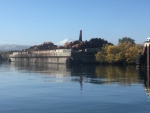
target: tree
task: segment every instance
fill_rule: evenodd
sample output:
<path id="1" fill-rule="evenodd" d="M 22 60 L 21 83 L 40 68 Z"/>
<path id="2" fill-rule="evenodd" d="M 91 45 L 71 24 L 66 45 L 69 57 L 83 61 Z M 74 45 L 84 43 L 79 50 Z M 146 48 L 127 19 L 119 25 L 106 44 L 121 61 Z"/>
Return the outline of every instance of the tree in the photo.
<path id="1" fill-rule="evenodd" d="M 142 50 L 141 46 L 137 45 L 134 44 L 133 46 L 127 49 L 125 53 L 126 61 L 129 65 L 130 64 L 135 63 L 136 60 L 138 55 Z"/>
<path id="2" fill-rule="evenodd" d="M 118 40 L 119 43 L 130 42 L 133 44 L 135 44 L 135 41 L 129 37 L 123 37 L 123 38 Z"/>
<path id="3" fill-rule="evenodd" d="M 100 51 L 95 55 L 96 57 L 96 61 L 102 63 L 106 63 L 107 62 L 106 59 L 108 47 L 111 45 L 107 44 L 105 46 L 104 44 L 101 50 L 102 51 Z"/>
<path id="4" fill-rule="evenodd" d="M 109 63 L 115 63 L 116 61 L 116 56 L 120 51 L 120 49 L 116 46 L 110 45 L 107 47 L 107 51 L 105 52 L 107 52 L 106 61 Z"/>
<path id="5" fill-rule="evenodd" d="M 115 62 L 119 63 L 123 63 L 125 60 L 125 55 L 121 50 L 120 52 L 116 54 Z"/>
<path id="6" fill-rule="evenodd" d="M 106 62 L 105 58 L 106 60 L 106 55 L 102 50 L 100 53 L 99 51 L 96 55 L 96 61 L 101 63 L 105 63 Z"/>
<path id="7" fill-rule="evenodd" d="M 107 54 L 106 59 L 107 62 L 110 63 L 115 63 L 115 54 Z"/>
<path id="8" fill-rule="evenodd" d="M 126 41 L 121 43 L 120 42 L 117 46 L 109 45 L 105 45 L 102 49 L 102 51 L 98 52 L 96 55 L 96 60 L 100 62 L 101 63 L 124 63 L 131 64 L 135 63 L 136 59 L 137 61 L 137 55 L 140 54 L 138 53 L 142 51 L 143 46 L 135 44 L 134 44 L 131 42 Z"/>
<path id="9" fill-rule="evenodd" d="M 0 61 L 7 61 L 9 58 L 9 52 L 6 52 L 0 51 Z"/>

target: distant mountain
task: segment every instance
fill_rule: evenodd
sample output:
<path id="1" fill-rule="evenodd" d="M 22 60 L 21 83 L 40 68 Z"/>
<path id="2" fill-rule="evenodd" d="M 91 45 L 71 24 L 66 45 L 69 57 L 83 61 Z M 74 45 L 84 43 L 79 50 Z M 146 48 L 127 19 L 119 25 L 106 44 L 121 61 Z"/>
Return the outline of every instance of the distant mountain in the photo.
<path id="1" fill-rule="evenodd" d="M 26 45 L 12 44 L 0 44 L 0 51 L 18 51 L 23 50 L 31 47 L 29 46 L 31 45 Z"/>
<path id="2" fill-rule="evenodd" d="M 67 38 L 55 44 L 57 45 L 61 45 L 62 46 L 67 42 L 71 42 L 73 40 L 69 38 Z"/>

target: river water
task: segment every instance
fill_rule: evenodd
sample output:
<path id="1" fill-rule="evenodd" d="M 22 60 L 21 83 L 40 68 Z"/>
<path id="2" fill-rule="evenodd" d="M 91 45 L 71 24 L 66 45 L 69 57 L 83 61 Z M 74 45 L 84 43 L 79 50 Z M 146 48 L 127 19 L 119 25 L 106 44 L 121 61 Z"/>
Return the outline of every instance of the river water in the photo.
<path id="1" fill-rule="evenodd" d="M 0 113 L 150 113 L 150 99 L 147 93 L 148 92 L 147 88 L 149 88 L 149 74 L 144 70 L 138 70 L 133 66 L 101 66 L 87 65 L 89 66 L 82 65 L 71 67 L 66 67 L 66 65 L 50 64 L 42 65 L 44 64 L 32 64 L 4 63 L 0 65 Z"/>

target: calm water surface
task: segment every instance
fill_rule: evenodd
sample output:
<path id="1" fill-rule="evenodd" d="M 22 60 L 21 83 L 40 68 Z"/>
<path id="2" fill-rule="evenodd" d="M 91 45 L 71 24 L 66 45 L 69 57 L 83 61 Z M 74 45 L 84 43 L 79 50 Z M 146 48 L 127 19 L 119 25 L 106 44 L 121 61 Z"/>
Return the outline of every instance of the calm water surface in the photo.
<path id="1" fill-rule="evenodd" d="M 149 79 L 148 81 L 149 75 L 146 71 L 142 70 L 138 70 L 133 66 L 121 67 L 123 66 L 92 66 L 94 65 L 86 66 L 82 65 L 73 67 L 67 67 L 64 65 L 50 64 L 44 65 L 40 64 L 19 64 L 13 63 L 9 64 L 5 63 L 0 65 L 0 113 L 150 113 L 150 101 L 149 97 L 146 92 L 145 88 L 149 88 Z"/>

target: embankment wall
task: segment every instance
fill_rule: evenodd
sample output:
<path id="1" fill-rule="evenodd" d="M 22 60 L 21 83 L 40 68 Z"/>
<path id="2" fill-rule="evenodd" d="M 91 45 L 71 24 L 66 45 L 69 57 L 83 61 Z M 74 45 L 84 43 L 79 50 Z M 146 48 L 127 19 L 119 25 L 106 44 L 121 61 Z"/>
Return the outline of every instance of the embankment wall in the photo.
<path id="1" fill-rule="evenodd" d="M 74 64 L 91 64 L 96 63 L 95 57 L 95 53 L 91 52 L 82 52 L 78 51 L 74 52 L 61 52 L 57 51 L 59 52 L 54 52 L 39 54 L 39 52 L 27 53 L 18 53 L 20 54 L 15 53 L 11 55 L 10 56 L 10 60 L 13 62 L 19 62 L 34 63 L 41 63 L 39 62 L 46 63 L 56 63 L 65 64 L 67 59 L 70 58 L 71 58 Z"/>

